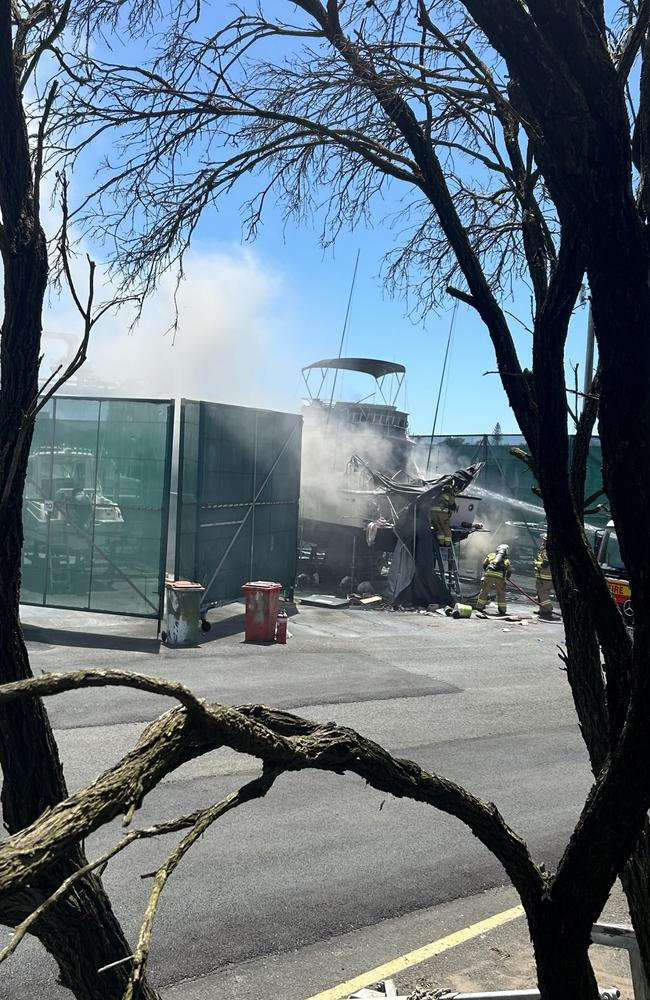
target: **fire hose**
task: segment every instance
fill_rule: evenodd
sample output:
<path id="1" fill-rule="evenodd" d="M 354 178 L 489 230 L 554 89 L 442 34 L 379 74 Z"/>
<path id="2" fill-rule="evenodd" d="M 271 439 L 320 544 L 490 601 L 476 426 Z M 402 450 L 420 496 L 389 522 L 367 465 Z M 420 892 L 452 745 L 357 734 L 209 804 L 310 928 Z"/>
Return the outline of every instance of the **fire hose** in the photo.
<path id="1" fill-rule="evenodd" d="M 539 602 L 518 585 L 511 578 L 508 582 L 508 585 L 513 587 L 529 601 L 537 607 L 540 607 Z M 479 590 L 474 593 L 465 595 L 463 599 L 466 601 L 474 601 L 480 592 Z"/>
<path id="2" fill-rule="evenodd" d="M 539 607 L 541 606 L 539 602 L 535 599 L 531 597 L 528 593 L 511 579 L 507 582 L 512 586 L 528 600 L 533 604 Z"/>

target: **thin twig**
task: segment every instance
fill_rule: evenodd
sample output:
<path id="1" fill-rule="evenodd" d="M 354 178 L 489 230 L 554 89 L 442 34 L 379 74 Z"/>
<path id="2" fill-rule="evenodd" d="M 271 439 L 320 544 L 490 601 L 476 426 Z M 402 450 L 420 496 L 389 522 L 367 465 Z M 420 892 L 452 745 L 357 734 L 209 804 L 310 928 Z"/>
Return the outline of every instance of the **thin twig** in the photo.
<path id="1" fill-rule="evenodd" d="M 66 894 L 79 879 L 104 865 L 133 842 L 140 839 L 147 839 L 171 833 L 187 827 L 195 823 L 203 811 L 199 810 L 190 815 L 147 828 L 131 830 L 115 845 L 93 861 L 74 871 L 62 884 L 19 924 L 15 928 L 13 937 L 7 945 L 0 950 L 0 964 L 13 953 L 32 926 L 46 911 Z M 121 959 L 122 962 L 129 959 Z"/>
<path id="2" fill-rule="evenodd" d="M 48 120 L 51 113 L 58 86 L 58 81 L 54 80 L 49 89 L 44 108 L 38 127 L 33 183 L 34 185 L 34 217 L 38 222 L 40 218 L 40 186 L 42 178 L 45 136 Z"/>
<path id="3" fill-rule="evenodd" d="M 150 948 L 153 926 L 161 895 L 168 880 L 186 853 L 206 830 L 217 820 L 231 810 L 244 803 L 265 796 L 282 770 L 265 766 L 262 775 L 200 813 L 193 827 L 170 854 L 162 866 L 157 870 L 141 927 L 138 941 L 133 957 L 133 966 L 123 1000 L 134 1000 L 138 995 L 139 986 L 145 973 Z"/>

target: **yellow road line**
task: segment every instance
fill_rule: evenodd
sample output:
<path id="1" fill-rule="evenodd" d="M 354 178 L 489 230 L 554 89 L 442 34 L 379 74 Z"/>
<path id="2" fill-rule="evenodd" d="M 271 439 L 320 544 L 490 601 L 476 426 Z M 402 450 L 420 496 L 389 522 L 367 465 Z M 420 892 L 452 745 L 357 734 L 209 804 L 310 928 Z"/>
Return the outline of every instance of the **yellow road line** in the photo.
<path id="1" fill-rule="evenodd" d="M 371 984 L 387 979 L 408 968 L 451 949 L 482 934 L 523 916 L 523 907 L 518 905 L 455 932 L 424 946 L 402 955 L 386 963 L 338 985 L 312 996 L 307 1000 L 342 1000 L 351 994 Z"/>

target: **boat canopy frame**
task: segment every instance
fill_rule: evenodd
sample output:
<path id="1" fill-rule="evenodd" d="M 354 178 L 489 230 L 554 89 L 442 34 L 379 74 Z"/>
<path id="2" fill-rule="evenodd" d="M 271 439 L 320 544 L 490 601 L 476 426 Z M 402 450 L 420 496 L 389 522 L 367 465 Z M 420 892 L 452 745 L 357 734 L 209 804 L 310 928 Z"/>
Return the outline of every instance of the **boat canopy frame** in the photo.
<path id="1" fill-rule="evenodd" d="M 341 357 L 333 359 L 324 359 L 303 367 L 302 374 L 311 402 L 319 399 L 329 371 L 353 371 L 369 375 L 375 380 L 378 389 L 384 403 L 389 406 L 395 406 L 404 381 L 406 370 L 402 364 L 377 359 L 365 358 L 348 358 Z M 316 392 L 313 392 L 310 377 L 313 371 L 320 371 L 320 383 Z M 385 380 L 390 377 L 393 391 L 384 392 Z M 334 389 L 329 404 L 333 402 Z M 370 397 L 365 397 L 359 402 L 363 402 Z M 335 374 L 334 387 L 336 383 Z"/>

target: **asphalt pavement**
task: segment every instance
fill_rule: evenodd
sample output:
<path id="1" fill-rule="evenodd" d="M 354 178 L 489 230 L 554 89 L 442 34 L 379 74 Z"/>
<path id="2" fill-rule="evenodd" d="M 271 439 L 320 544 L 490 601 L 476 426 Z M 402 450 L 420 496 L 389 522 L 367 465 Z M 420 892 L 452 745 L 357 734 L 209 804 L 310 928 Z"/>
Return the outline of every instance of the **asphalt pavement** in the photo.
<path id="1" fill-rule="evenodd" d="M 26 608 L 23 615 L 34 672 L 114 666 L 181 680 L 203 697 L 232 704 L 259 702 L 292 710 L 313 719 L 346 725 L 497 803 L 506 820 L 528 841 L 534 856 L 550 865 L 559 857 L 591 782 L 588 765 L 556 647 L 562 640 L 561 624 L 446 619 L 438 615 L 350 609 L 299 608 L 290 620 L 288 646 L 253 646 L 243 643 L 241 607 L 215 611 L 213 628 L 199 649 L 169 650 L 157 643 L 154 624 L 137 620 Z M 172 878 L 160 907 L 150 965 L 152 979 L 170 1000 L 229 996 L 230 1000 L 302 1000 L 387 958 L 423 944 L 424 922 L 435 938 L 435 914 L 452 913 L 466 921 L 490 908 L 490 893 L 507 892 L 501 867 L 461 824 L 423 805 L 386 798 L 353 776 L 304 773 L 283 776 L 267 797 L 227 815 L 193 848 Z M 60 695 L 47 701 L 71 791 L 86 784 L 133 745 L 145 724 L 172 704 L 168 699 L 113 687 Z M 257 760 L 223 749 L 185 765 L 149 796 L 135 822 L 143 824 L 170 818 L 215 801 L 260 770 Z M 130 848 L 111 863 L 104 880 L 130 938 L 136 935 L 150 883 L 141 879 L 171 850 L 172 838 Z M 70 995 L 57 984 L 52 960 L 30 939 L 0 971 L 0 998 L 62 1000 Z M 116 841 L 118 823 L 95 833 L 85 845 L 91 859 Z"/>

